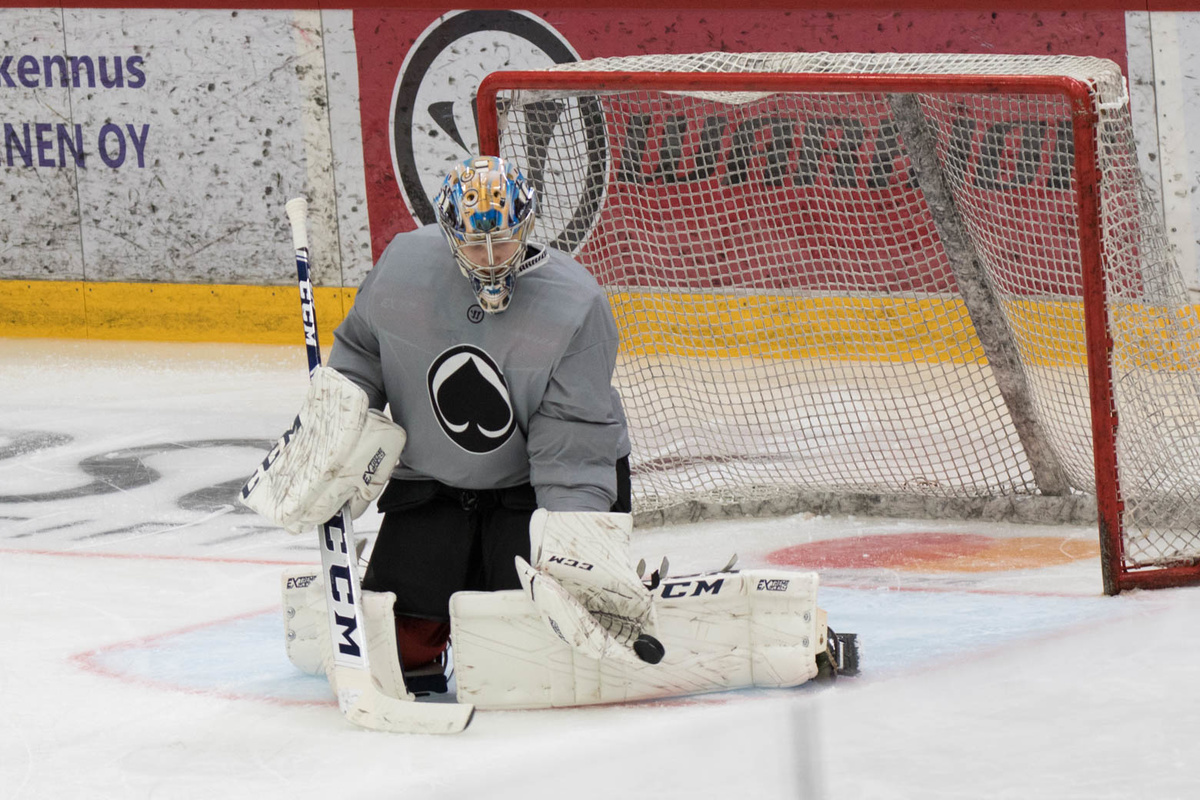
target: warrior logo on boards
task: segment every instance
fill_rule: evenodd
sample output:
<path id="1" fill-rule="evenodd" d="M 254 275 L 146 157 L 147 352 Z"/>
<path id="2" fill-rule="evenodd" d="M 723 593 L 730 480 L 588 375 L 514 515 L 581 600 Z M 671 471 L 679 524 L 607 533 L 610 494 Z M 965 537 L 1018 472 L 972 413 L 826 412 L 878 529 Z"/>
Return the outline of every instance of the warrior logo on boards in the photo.
<path id="1" fill-rule="evenodd" d="M 478 143 L 475 93 L 482 79 L 492 71 L 540 69 L 579 60 L 572 46 L 548 22 L 529 12 L 502 10 L 475 10 L 445 13 L 421 33 L 408 52 L 393 91 L 391 115 L 391 145 L 393 166 L 407 207 L 418 225 L 435 224 L 435 213 L 430 199 L 438 191 L 449 167 L 477 152 Z M 576 250 L 590 229 L 603 195 L 604 164 L 590 164 L 576 186 L 566 186 L 570 219 L 553 220 L 547 215 L 538 219 L 544 241 L 568 253 Z M 524 143 L 520 149 L 535 156 L 520 165 L 540 195 L 550 172 L 545 160 L 554 158 L 552 143 L 560 120 L 570 116 L 591 120 L 600 119 L 595 97 L 555 102 L 537 113 L 541 121 L 529 135 L 537 140 Z M 592 143 L 592 160 L 603 160 L 604 147 Z M 602 128 L 594 125 L 588 137 L 604 136 Z M 584 106 L 573 110 L 565 104 Z"/>
<path id="2" fill-rule="evenodd" d="M 456 445 L 471 453 L 486 454 L 499 448 L 510 438 L 516 427 L 511 398 L 504 377 L 494 360 L 485 351 L 470 345 L 458 345 L 445 351 L 435 359 L 428 372 L 428 387 L 433 411 L 443 431 Z"/>

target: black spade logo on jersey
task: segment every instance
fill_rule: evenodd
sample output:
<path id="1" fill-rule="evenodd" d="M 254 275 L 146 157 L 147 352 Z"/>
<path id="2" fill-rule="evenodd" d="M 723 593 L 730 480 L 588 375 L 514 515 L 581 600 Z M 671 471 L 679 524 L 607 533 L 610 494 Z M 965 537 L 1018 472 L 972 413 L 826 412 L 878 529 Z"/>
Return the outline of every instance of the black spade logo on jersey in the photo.
<path id="1" fill-rule="evenodd" d="M 468 452 L 483 454 L 496 450 L 510 438 L 516 426 L 511 400 L 505 380 L 494 360 L 479 348 L 469 345 L 458 345 L 447 350 L 437 357 L 428 371 L 428 385 L 433 411 L 444 432 L 457 445 Z"/>

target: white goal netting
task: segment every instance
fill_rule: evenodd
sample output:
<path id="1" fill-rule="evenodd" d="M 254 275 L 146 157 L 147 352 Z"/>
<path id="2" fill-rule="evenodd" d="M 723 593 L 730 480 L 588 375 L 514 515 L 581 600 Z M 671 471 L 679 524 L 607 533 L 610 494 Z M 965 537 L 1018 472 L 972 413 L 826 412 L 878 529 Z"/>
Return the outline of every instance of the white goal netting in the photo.
<path id="1" fill-rule="evenodd" d="M 1077 520 L 1094 515 L 1096 494 L 1122 513 L 1124 564 L 1131 569 L 1194 562 L 1200 555 L 1200 320 L 1165 243 L 1158 214 L 1140 183 L 1124 78 L 1114 63 L 1090 57 L 711 53 L 594 60 L 548 69 L 546 85 L 501 90 L 497 97 L 500 154 L 517 160 L 541 192 L 538 236 L 581 260 L 607 288 L 624 339 L 617 377 L 631 427 L 636 510 L 644 519 L 802 509 Z M 1093 320 L 1092 347 L 1110 359 L 1111 399 L 1088 366 L 1087 273 L 1094 261 L 1112 350 Z M 1096 173 L 1081 169 L 1075 137 L 1080 108 L 1056 76 L 1083 81 L 1090 89 L 1086 110 L 1095 114 Z M 794 88 L 752 86 L 755 74 L 862 76 L 829 89 L 810 79 Z M 657 88 L 644 76 L 662 72 L 727 75 L 722 86 Z M 1116 411 L 1116 430 L 1099 434 L 1115 454 L 1115 476 L 1102 457 L 1098 487 L 1092 404 L 1103 415 Z M 1089 243 L 1080 198 L 1097 191 L 1100 239 Z M 928 89 L 887 82 L 896 76 L 926 76 Z M 587 82 L 556 88 L 553 76 L 587 73 Z M 1028 76 L 1033 80 L 1000 86 L 996 76 Z"/>

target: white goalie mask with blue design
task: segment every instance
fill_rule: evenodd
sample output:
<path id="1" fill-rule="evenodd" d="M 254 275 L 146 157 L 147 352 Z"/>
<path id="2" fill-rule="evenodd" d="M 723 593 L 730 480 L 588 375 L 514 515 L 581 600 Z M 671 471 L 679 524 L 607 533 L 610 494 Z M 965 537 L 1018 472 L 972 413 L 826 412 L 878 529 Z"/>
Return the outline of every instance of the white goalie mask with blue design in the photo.
<path id="1" fill-rule="evenodd" d="M 458 164 L 446 178 L 434 201 L 438 222 L 449 242 L 460 270 L 469 280 L 483 310 L 489 313 L 499 313 L 507 308 L 514 290 L 518 269 L 525 258 L 526 244 L 533 227 L 536 207 L 536 193 L 517 167 L 498 157 L 482 156 L 470 158 Z"/>

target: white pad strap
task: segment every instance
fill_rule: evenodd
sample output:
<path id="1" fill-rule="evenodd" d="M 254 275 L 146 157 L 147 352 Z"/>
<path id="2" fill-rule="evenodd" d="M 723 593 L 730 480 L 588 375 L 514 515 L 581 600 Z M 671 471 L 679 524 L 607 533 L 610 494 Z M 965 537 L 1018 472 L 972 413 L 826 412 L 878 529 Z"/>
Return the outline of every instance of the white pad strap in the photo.
<path id="1" fill-rule="evenodd" d="M 380 412 L 369 408 L 367 395 L 362 389 L 330 367 L 319 367 L 314 371 L 305 401 L 290 431 L 286 431 L 241 491 L 240 502 L 294 534 L 326 522 L 349 501 L 353 518 L 361 514 L 382 490 L 399 459 L 405 440 L 405 431 Z"/>

